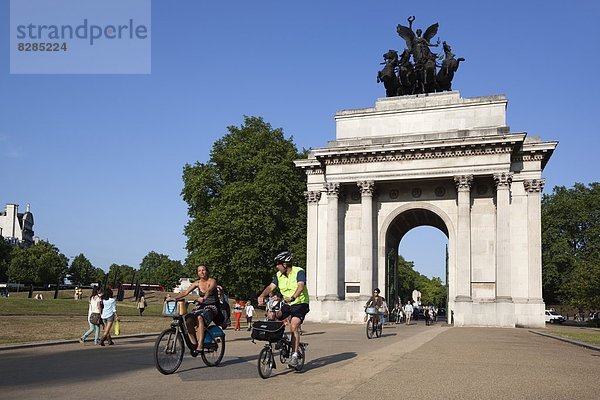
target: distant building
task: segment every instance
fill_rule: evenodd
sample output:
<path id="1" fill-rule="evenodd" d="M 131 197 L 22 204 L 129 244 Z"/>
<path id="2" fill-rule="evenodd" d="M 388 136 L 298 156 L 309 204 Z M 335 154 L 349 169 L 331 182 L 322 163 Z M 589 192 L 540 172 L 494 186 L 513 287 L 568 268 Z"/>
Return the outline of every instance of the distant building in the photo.
<path id="1" fill-rule="evenodd" d="M 6 241 L 15 246 L 21 246 L 28 247 L 34 244 L 34 233 L 33 229 L 34 221 L 33 215 L 30 211 L 30 207 L 28 203 L 25 213 L 18 213 L 18 204 L 6 204 L 5 211 L 0 212 L 0 236 L 4 238 Z"/>
<path id="2" fill-rule="evenodd" d="M 192 282 L 189 278 L 180 278 L 179 280 L 180 284 L 172 289 L 173 293 L 178 293 L 182 292 L 186 290 L 191 286 Z M 198 289 L 195 289 L 191 292 L 197 295 L 199 295 L 199 293 Z"/>

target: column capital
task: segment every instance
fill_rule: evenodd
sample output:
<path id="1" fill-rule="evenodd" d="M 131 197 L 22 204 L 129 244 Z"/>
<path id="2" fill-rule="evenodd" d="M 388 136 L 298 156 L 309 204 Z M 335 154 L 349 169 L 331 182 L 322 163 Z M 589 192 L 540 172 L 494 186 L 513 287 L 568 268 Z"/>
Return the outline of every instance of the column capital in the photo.
<path id="1" fill-rule="evenodd" d="M 324 183 L 324 185 L 325 190 L 326 189 L 328 197 L 329 196 L 338 197 L 340 193 L 340 184 L 336 182 L 328 182 Z"/>
<path id="2" fill-rule="evenodd" d="M 533 192 L 541 193 L 543 190 L 545 183 L 545 179 L 531 179 L 529 180 L 524 180 L 523 182 L 525 190 L 529 193 L 535 193 Z"/>
<path id="3" fill-rule="evenodd" d="M 363 196 L 373 196 L 375 188 L 375 184 L 374 181 L 358 181 L 357 184 L 361 192 L 362 197 Z"/>
<path id="4" fill-rule="evenodd" d="M 307 203 L 318 203 L 321 197 L 321 192 L 319 191 L 305 191 L 304 194 L 307 201 Z"/>
<path id="5" fill-rule="evenodd" d="M 460 175 L 458 176 L 454 176 L 454 180 L 456 187 L 458 191 L 470 191 L 472 184 L 473 179 L 473 175 Z"/>
<path id="6" fill-rule="evenodd" d="M 493 176 L 494 181 L 496 185 L 497 190 L 502 189 L 509 189 L 512 182 L 513 173 L 511 172 L 500 172 L 498 173 L 494 173 Z"/>

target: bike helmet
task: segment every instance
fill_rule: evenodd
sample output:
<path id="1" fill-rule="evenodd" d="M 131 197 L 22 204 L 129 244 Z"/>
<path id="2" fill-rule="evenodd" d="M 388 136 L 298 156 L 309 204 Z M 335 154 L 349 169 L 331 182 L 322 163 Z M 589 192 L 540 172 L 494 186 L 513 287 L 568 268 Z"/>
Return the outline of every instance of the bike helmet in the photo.
<path id="1" fill-rule="evenodd" d="M 292 253 L 288 251 L 284 251 L 284 252 L 279 253 L 274 259 L 275 264 L 284 264 L 291 263 L 292 257 L 293 259 L 293 255 Z"/>

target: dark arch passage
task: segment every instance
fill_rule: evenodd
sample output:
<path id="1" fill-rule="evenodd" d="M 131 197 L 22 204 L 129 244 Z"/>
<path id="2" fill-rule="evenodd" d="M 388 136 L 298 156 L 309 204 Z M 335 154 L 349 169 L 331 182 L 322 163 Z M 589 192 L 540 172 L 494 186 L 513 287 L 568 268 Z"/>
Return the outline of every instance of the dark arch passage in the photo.
<path id="1" fill-rule="evenodd" d="M 397 269 L 395 268 L 399 245 L 402 239 L 411 229 L 422 226 L 430 226 L 439 229 L 449 239 L 448 228 L 440 216 L 430 210 L 422 208 L 414 208 L 405 211 L 396 216 L 388 228 L 386 235 L 386 267 L 385 280 L 386 294 L 392 299 L 397 300 L 399 284 L 397 274 Z"/>

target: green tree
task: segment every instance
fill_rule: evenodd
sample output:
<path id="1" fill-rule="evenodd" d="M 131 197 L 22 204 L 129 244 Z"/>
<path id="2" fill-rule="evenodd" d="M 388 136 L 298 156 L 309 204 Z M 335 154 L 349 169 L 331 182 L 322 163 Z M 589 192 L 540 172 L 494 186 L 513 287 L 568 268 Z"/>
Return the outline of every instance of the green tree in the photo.
<path id="1" fill-rule="evenodd" d="M 36 273 L 36 265 L 30 261 L 29 254 L 25 248 L 16 247 L 12 251 L 11 258 L 7 270 L 7 274 L 10 281 L 27 284 L 31 284 L 35 281 Z"/>
<path id="2" fill-rule="evenodd" d="M 134 276 L 135 269 L 133 267 L 126 265 L 120 265 L 114 263 L 110 265 L 108 275 L 108 286 L 113 286 L 114 285 L 113 289 L 117 287 L 122 283 L 131 283 Z"/>
<path id="3" fill-rule="evenodd" d="M 103 284 L 106 274 L 104 270 L 100 268 L 96 267 L 93 272 L 91 278 L 91 283 Z"/>
<path id="4" fill-rule="evenodd" d="M 12 248 L 4 239 L 1 235 L 0 238 L 0 282 L 6 282 L 8 277 L 7 274 L 8 267 L 10 263 L 10 260 Z"/>
<path id="5" fill-rule="evenodd" d="M 69 274 L 69 280 L 73 283 L 79 285 L 88 285 L 91 283 L 96 281 L 95 269 L 91 263 L 83 254 L 79 254 L 72 262 L 68 272 Z"/>
<path id="6" fill-rule="evenodd" d="M 542 199 L 542 253 L 543 267 L 542 271 L 543 295 L 546 302 L 551 304 L 563 301 L 578 306 L 583 306 L 592 300 L 587 298 L 597 288 L 598 274 L 598 261 L 600 257 L 600 183 L 595 182 L 588 186 L 578 183 L 572 188 L 566 188 L 562 186 L 555 187 L 552 194 L 544 195 Z"/>
<path id="7" fill-rule="evenodd" d="M 143 258 L 140 264 L 139 269 L 138 276 L 137 280 L 142 283 L 154 284 L 158 284 L 158 278 L 157 274 L 159 269 L 162 264 L 170 261 L 169 256 L 152 251 Z"/>
<path id="8" fill-rule="evenodd" d="M 165 286 L 166 289 L 169 290 L 179 283 L 179 279 L 183 277 L 194 276 L 195 273 L 191 275 L 184 267 L 180 261 L 172 260 L 166 255 L 151 251 L 145 256 L 140 264 L 138 279 L 139 283 L 158 284 Z"/>
<path id="9" fill-rule="evenodd" d="M 166 260 L 161 263 L 156 271 L 156 283 L 162 285 L 169 291 L 173 288 L 178 284 L 180 278 L 189 276 L 181 261 L 175 260 Z"/>
<path id="10" fill-rule="evenodd" d="M 563 296 L 567 299 L 568 303 L 579 308 L 596 309 L 600 309 L 600 260 L 599 258 L 582 261 L 577 261 L 561 289 Z"/>
<path id="11" fill-rule="evenodd" d="M 11 259 L 7 273 L 12 281 L 37 285 L 50 284 L 58 282 L 64 282 L 68 269 L 68 259 L 53 245 L 44 241 L 40 241 L 28 248 L 17 248 L 13 249 Z"/>
<path id="12" fill-rule="evenodd" d="M 186 164 L 183 170 L 184 187 L 182 191 L 183 198 L 187 203 L 190 220 L 185 228 L 188 256 L 186 263 L 190 271 L 200 263 L 208 264 L 214 277 L 232 293 L 243 295 L 254 293 L 266 285 L 274 272 L 272 261 L 274 255 L 283 250 L 290 250 L 296 254 L 295 265 L 305 266 L 306 233 L 305 174 L 294 166 L 293 160 L 307 156 L 305 152 L 300 154 L 292 140 L 285 138 L 282 129 L 274 129 L 260 117 L 246 117 L 241 127 L 228 126 L 229 133 L 214 143 L 208 163 Z"/>
<path id="13" fill-rule="evenodd" d="M 446 286 L 442 283 L 441 278 L 435 277 L 431 279 L 414 270 L 414 262 L 406 261 L 400 254 L 397 262 L 399 285 L 399 295 L 403 303 L 412 298 L 412 291 L 416 289 L 421 292 L 421 300 L 422 304 L 427 305 L 431 304 L 440 306 L 445 304 L 446 300 Z"/>

